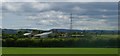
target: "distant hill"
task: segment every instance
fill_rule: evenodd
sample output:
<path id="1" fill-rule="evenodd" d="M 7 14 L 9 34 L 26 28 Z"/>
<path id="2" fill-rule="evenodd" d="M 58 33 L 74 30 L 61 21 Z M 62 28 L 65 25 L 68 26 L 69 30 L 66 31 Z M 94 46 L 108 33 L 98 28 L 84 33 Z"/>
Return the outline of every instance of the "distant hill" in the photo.
<path id="1" fill-rule="evenodd" d="M 28 33 L 34 30 L 35 30 L 37 29 L 2 29 L 2 31 L 1 29 L 2 33 L 11 34 L 15 34 L 19 32 L 20 31 L 24 32 L 28 32 Z M 44 31 L 42 30 L 37 30 L 39 31 Z"/>
<path id="2" fill-rule="evenodd" d="M 0 27 L 0 34 L 2 34 L 2 29 Z"/>
<path id="3" fill-rule="evenodd" d="M 16 34 L 18 31 L 19 30 L 11 29 L 2 29 L 2 33 L 11 34 Z"/>
<path id="4" fill-rule="evenodd" d="M 102 33 L 100 32 L 109 33 L 114 33 L 112 32 L 116 33 L 120 32 L 120 31 L 116 30 L 76 30 L 72 29 L 74 30 L 64 29 L 51 29 L 51 31 L 64 32 L 93 32 Z"/>
<path id="5" fill-rule="evenodd" d="M 114 33 L 112 32 L 116 33 L 120 32 L 120 29 L 119 31 L 117 30 L 76 30 L 72 29 L 74 30 L 66 29 L 52 29 L 50 30 L 45 30 L 47 31 L 51 31 L 64 32 L 68 32 L 66 33 L 71 32 L 93 32 L 102 33 L 100 32 L 109 33 Z M 36 29 L 2 29 L 2 32 L 8 34 L 15 34 L 19 31 L 23 31 L 30 32 Z M 37 30 L 40 31 L 46 31 L 44 30 Z"/>

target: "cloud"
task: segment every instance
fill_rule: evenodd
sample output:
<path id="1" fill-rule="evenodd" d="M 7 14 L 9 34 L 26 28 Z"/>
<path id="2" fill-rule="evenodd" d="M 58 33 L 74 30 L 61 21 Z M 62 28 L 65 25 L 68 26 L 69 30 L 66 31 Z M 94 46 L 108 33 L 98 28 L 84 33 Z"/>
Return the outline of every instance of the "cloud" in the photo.
<path id="1" fill-rule="evenodd" d="M 78 20 L 73 23 L 73 28 L 76 28 L 76 29 L 110 29 L 111 28 L 111 26 L 108 26 L 108 21 L 104 19 L 99 19 L 98 21 L 97 19 L 93 19 L 92 18 L 90 19 L 90 18 L 85 20 Z M 78 25 L 79 27 L 77 27 Z M 77 28 L 76 27 L 77 27 Z"/>
<path id="2" fill-rule="evenodd" d="M 68 16 L 64 16 L 63 12 L 55 11 L 48 11 L 46 12 L 45 12 L 38 14 L 35 16 L 28 16 L 28 19 L 34 21 L 36 21 L 34 22 L 38 25 L 41 25 L 44 26 L 42 25 L 47 26 L 53 26 L 54 27 L 59 26 L 60 28 L 60 25 L 68 24 L 69 20 L 68 22 L 69 18 Z"/>
<path id="3" fill-rule="evenodd" d="M 120 0 L 49 0 L 51 1 L 47 0 L 0 0 L 0 1 L 5 2 L 118 2 Z"/>
<path id="4" fill-rule="evenodd" d="M 5 2 L 4 4 L 3 2 L 2 9 L 3 13 L 6 12 L 4 13 L 9 12 L 14 12 L 15 13 L 22 12 L 26 13 L 27 12 L 39 12 L 47 10 L 51 7 L 48 7 L 51 5 L 47 3 L 41 3 L 37 2 L 39 3 L 35 3 L 29 2 L 31 3 L 26 3 L 22 2 L 24 3 L 20 2 Z"/>
<path id="5" fill-rule="evenodd" d="M 3 13 L 4 11 L 9 12 L 13 12 L 20 11 L 22 7 L 23 4 L 21 3 L 3 3 L 2 8 Z"/>
<path id="6" fill-rule="evenodd" d="M 19 3 L 21 2 L 16 3 L 10 2 L 12 3 L 4 3 L 2 7 L 3 13 L 3 15 L 8 15 L 5 17 L 9 17 L 6 19 L 6 23 L 7 21 L 7 20 L 10 16 L 5 13 L 11 13 L 11 16 L 15 15 L 14 16 L 13 18 L 19 18 L 19 22 L 20 21 L 23 23 L 19 23 L 17 24 L 21 26 L 13 26 L 19 28 L 19 27 L 28 28 L 26 27 L 30 28 L 34 27 L 33 28 L 45 29 L 60 28 L 67 28 L 67 30 L 70 26 L 70 15 L 72 12 L 73 20 L 74 27 L 72 28 L 77 29 L 117 29 L 117 25 L 118 21 L 117 23 L 118 17 L 117 19 L 118 14 L 117 12 L 118 8 L 117 10 L 118 7 L 116 2 L 103 2 L 99 3 L 99 2 L 84 3 L 80 2 L 82 3 L 77 2 L 73 3 L 74 2 L 65 3 L 67 2 L 54 2 L 56 3 L 52 2 L 48 3 L 44 2 L 32 3 L 33 2 L 27 3 Z M 23 24 L 27 24 L 25 26 L 21 25 Z M 10 25 L 7 23 L 4 24 L 8 25 L 6 24 Z M 15 23 L 13 22 L 12 22 L 13 24 Z M 32 23 L 27 23 L 30 22 Z M 11 23 L 10 21 L 9 23 Z"/>
<path id="7" fill-rule="evenodd" d="M 31 5 L 32 7 L 41 11 L 41 10 L 48 9 L 49 8 L 49 4 L 47 3 L 31 3 Z"/>
<path id="8" fill-rule="evenodd" d="M 2 14 L 0 12 L 0 20 L 2 20 Z"/>
<path id="9" fill-rule="evenodd" d="M 0 25 L 0 28 L 2 28 L 2 25 Z"/>

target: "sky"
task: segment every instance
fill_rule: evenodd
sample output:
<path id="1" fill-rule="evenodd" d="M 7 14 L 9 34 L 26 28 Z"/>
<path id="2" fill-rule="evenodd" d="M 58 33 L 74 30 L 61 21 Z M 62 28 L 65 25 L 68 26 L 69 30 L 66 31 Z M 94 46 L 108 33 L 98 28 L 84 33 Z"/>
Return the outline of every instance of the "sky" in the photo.
<path id="1" fill-rule="evenodd" d="M 120 0 L 0 0 L 2 2 L 118 2 Z"/>
<path id="2" fill-rule="evenodd" d="M 0 23 L 1 26 L 0 27 L 5 28 L 19 29 L 23 28 L 37 29 L 47 30 L 52 29 L 69 29 L 70 27 L 70 15 L 72 12 L 73 22 L 73 29 L 86 30 L 117 30 L 118 28 L 118 3 L 116 2 L 112 2 L 109 0 L 111 2 L 6 2 L 2 3 L 1 8 L 2 12 L 2 16 L 0 16 L 0 21 L 2 21 L 2 23 Z M 7 1 L 9 0 L 4 0 Z M 29 0 L 31 1 L 33 0 Z"/>

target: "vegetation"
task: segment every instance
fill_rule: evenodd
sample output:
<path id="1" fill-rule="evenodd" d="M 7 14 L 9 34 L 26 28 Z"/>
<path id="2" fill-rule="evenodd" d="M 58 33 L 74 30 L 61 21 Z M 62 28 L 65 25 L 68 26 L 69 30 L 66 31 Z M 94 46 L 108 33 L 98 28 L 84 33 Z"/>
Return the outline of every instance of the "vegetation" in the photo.
<path id="1" fill-rule="evenodd" d="M 105 35 L 96 37 L 88 38 L 16 38 L 18 37 L 14 38 L 16 37 L 12 38 L 4 38 L 2 41 L 3 44 L 1 44 L 5 47 L 118 47 L 118 42 L 120 39 L 119 40 L 115 34 L 114 36 L 112 35 L 113 36 L 108 35 Z"/>
<path id="2" fill-rule="evenodd" d="M 19 48 L 19 47 L 10 47 L 9 48 L 8 47 L 7 48 L 5 47 L 3 48 L 2 52 L 3 54 L 49 54 L 48 56 L 52 56 L 50 54 L 118 54 L 118 49 L 117 48 Z M 72 56 L 76 56 L 76 55 L 72 55 Z M 33 56 L 36 56 L 36 55 L 33 55 Z M 45 56 L 45 55 L 42 55 Z M 84 56 L 84 55 L 81 55 Z M 54 56 L 56 56 L 54 55 Z M 12 56 L 12 55 L 11 55 Z M 14 56 L 14 55 L 13 56 Z M 16 55 L 17 56 L 17 55 Z M 71 55 L 70 55 L 71 56 Z M 98 55 L 97 55 L 98 56 Z M 102 55 L 101 55 L 102 56 Z M 106 56 L 106 55 L 105 56 Z"/>
<path id="3" fill-rule="evenodd" d="M 7 34 L 3 33 L 2 36 L 3 40 L 2 38 L 2 46 L 5 47 L 87 47 L 85 48 L 90 47 L 94 47 L 92 48 L 97 47 L 107 47 L 112 48 L 110 47 L 114 48 L 119 47 L 119 44 L 118 44 L 120 40 L 118 37 L 118 34 L 104 34 L 106 33 L 102 34 L 104 33 L 98 34 L 96 35 L 95 33 L 91 33 L 85 32 L 79 33 L 75 32 L 73 33 L 69 33 L 69 36 L 66 37 L 67 34 L 65 33 L 54 33 L 49 35 L 48 38 L 40 38 L 34 37 L 30 38 L 22 35 L 26 32 L 19 31 L 18 33 L 14 34 Z"/>

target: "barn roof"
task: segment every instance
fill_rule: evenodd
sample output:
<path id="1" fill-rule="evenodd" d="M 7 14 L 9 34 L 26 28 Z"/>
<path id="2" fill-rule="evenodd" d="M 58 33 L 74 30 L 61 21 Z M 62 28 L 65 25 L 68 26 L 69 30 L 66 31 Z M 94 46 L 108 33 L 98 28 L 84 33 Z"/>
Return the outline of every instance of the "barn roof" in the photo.
<path id="1" fill-rule="evenodd" d="M 30 35 L 32 33 L 24 33 L 26 34 L 22 34 L 24 35 L 27 36 L 25 35 Z"/>
<path id="2" fill-rule="evenodd" d="M 37 34 L 34 36 L 39 36 L 51 34 L 53 32 L 43 32 L 45 33 Z"/>

